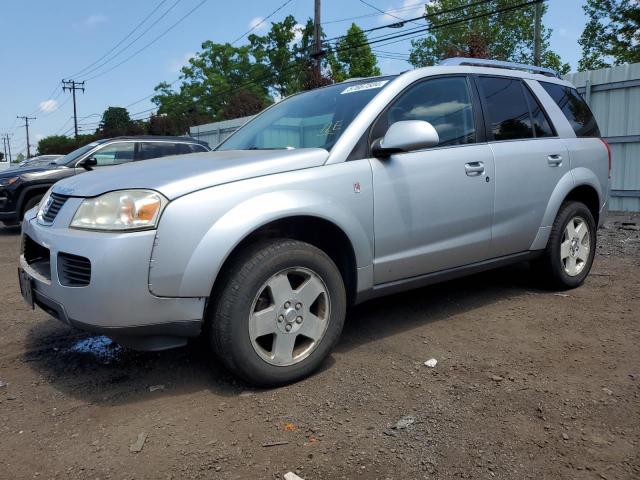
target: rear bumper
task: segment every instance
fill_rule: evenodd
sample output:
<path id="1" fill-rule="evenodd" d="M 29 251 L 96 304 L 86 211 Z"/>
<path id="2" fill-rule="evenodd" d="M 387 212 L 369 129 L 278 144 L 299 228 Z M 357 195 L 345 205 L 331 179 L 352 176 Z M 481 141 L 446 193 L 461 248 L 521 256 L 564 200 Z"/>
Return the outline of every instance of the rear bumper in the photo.
<path id="1" fill-rule="evenodd" d="M 154 231 L 136 232 L 121 234 L 77 231 L 53 226 L 41 226 L 32 218 L 25 218 L 22 224 L 23 236 L 27 236 L 49 256 L 48 264 L 29 263 L 23 253 L 20 258 L 20 266 L 32 280 L 34 299 L 36 305 L 70 326 L 91 332 L 104 334 L 122 343 L 136 348 L 156 350 L 184 344 L 186 337 L 197 336 L 200 332 L 206 298 L 189 298 L 159 297 L 150 293 L 148 285 L 149 263 L 155 235 Z M 87 286 L 64 286 L 60 279 L 65 277 L 58 274 L 58 256 L 60 252 L 85 257 L 91 261 L 91 277 Z"/>

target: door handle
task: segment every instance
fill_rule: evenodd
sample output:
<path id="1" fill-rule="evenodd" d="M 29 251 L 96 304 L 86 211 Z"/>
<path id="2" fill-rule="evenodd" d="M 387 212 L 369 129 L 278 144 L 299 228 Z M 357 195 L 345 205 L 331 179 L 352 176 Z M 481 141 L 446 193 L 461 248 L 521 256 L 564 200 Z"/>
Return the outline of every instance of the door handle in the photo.
<path id="1" fill-rule="evenodd" d="M 465 171 L 467 176 L 478 176 L 485 172 L 484 164 L 483 162 L 471 162 L 465 164 Z"/>
<path id="2" fill-rule="evenodd" d="M 562 162 L 562 156 L 558 154 L 551 154 L 547 156 L 547 159 L 548 165 L 554 167 L 561 166 Z"/>

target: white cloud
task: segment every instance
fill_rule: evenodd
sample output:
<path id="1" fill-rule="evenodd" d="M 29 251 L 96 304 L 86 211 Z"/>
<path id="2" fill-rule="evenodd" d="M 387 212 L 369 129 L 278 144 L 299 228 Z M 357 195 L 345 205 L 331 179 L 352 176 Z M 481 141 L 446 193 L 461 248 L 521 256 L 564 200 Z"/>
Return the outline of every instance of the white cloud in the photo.
<path id="1" fill-rule="evenodd" d="M 92 14 L 83 21 L 84 25 L 89 28 L 93 28 L 101 24 L 106 22 L 108 19 L 105 15 L 101 14 Z"/>
<path id="2" fill-rule="evenodd" d="M 248 25 L 250 29 L 255 29 L 254 32 L 258 32 L 265 31 L 268 27 L 268 22 L 264 21 L 263 17 L 257 16 L 259 17 L 256 17 L 252 18 Z"/>
<path id="3" fill-rule="evenodd" d="M 169 64 L 169 68 L 170 72 L 175 73 L 179 73 L 182 67 L 188 64 L 189 60 L 197 55 L 193 52 L 187 52 L 180 58 L 171 60 Z"/>
<path id="4" fill-rule="evenodd" d="M 294 43 L 297 43 L 301 41 L 302 37 L 302 33 L 304 29 L 304 25 L 298 23 L 293 27 L 294 35 Z"/>
<path id="5" fill-rule="evenodd" d="M 430 1 L 403 0 L 400 6 L 390 6 L 383 10 L 388 13 L 379 17 L 379 21 L 383 24 L 388 23 L 392 23 L 400 21 L 397 17 L 404 19 L 413 18 L 423 15 L 425 11 L 425 5 L 430 3 Z"/>
<path id="6" fill-rule="evenodd" d="M 55 111 L 58 107 L 59 105 L 57 101 L 53 99 L 51 99 L 40 102 L 39 106 L 41 112 L 51 112 Z"/>

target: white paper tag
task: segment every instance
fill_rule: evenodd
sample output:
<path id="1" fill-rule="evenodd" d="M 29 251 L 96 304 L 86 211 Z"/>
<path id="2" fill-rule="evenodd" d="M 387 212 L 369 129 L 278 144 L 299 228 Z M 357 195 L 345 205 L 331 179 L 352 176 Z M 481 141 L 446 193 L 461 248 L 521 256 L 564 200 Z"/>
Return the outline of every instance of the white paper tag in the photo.
<path id="1" fill-rule="evenodd" d="M 361 91 L 365 90 L 374 89 L 380 88 L 386 84 L 390 80 L 383 80 L 381 81 L 371 82 L 358 84 L 350 86 L 341 92 L 341 94 L 347 94 Z"/>

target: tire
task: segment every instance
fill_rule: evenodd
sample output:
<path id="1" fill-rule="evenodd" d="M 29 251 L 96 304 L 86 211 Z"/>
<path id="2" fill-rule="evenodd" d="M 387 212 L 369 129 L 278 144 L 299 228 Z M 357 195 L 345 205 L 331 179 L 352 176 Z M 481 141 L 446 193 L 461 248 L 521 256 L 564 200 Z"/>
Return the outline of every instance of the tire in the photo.
<path id="1" fill-rule="evenodd" d="M 43 195 L 36 195 L 36 196 L 29 198 L 26 202 L 22 210 L 20 217 L 20 222 L 24 218 L 24 214 L 31 209 L 36 206 L 40 202 L 43 197 Z"/>
<path id="2" fill-rule="evenodd" d="M 346 293 L 342 277 L 334 262 L 321 250 L 307 243 L 288 239 L 270 239 L 250 246 L 235 256 L 216 283 L 219 287 L 214 289 L 211 304 L 207 312 L 207 333 L 213 349 L 222 362 L 236 375 L 253 385 L 266 387 L 286 384 L 302 379 L 317 369 L 336 343 L 341 333 L 346 313 Z"/>
<path id="3" fill-rule="evenodd" d="M 562 205 L 553 224 L 548 242 L 543 254 L 537 261 L 536 267 L 543 276 L 543 280 L 552 288 L 564 290 L 578 287 L 583 283 L 591 269 L 596 249 L 596 225 L 593 216 L 588 208 L 582 202 L 570 201 Z M 573 235 L 567 238 L 568 230 L 573 225 Z M 588 249 L 584 250 L 585 243 Z M 582 229 L 586 228 L 586 232 Z"/>

